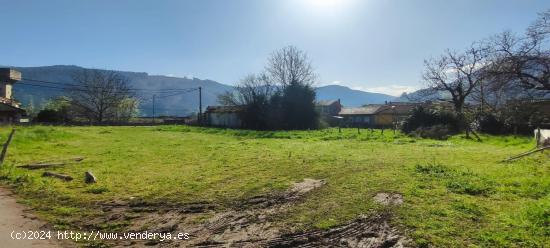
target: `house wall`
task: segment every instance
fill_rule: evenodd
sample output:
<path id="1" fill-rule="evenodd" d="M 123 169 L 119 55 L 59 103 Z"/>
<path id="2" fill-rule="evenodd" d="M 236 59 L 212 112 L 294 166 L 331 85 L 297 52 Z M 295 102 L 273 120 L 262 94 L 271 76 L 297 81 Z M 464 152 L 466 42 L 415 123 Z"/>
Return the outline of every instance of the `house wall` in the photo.
<path id="1" fill-rule="evenodd" d="M 19 123 L 21 118 L 21 114 L 16 112 L 10 111 L 0 111 L 0 124 L 10 124 Z"/>
<path id="2" fill-rule="evenodd" d="M 214 126 L 222 127 L 239 128 L 241 127 L 241 120 L 237 113 L 231 112 L 223 112 L 221 113 L 207 113 L 207 118 L 209 125 Z"/>
<path id="3" fill-rule="evenodd" d="M 370 115 L 347 115 L 342 117 L 344 117 L 344 123 L 346 126 L 355 127 L 371 127 L 375 125 L 375 121 L 374 116 Z"/>
<path id="4" fill-rule="evenodd" d="M 1 81 L 0 79 L 0 97 L 2 97 L 6 99 L 12 99 L 12 92 L 13 86 L 12 82 L 5 81 Z"/>
<path id="5" fill-rule="evenodd" d="M 8 99 L 12 99 L 12 91 L 13 85 L 11 84 L 7 84 L 3 87 L 3 89 L 4 87 L 3 92 L 4 95 L 2 96 Z"/>
<path id="6" fill-rule="evenodd" d="M 383 126 L 388 127 L 393 126 L 394 122 L 400 123 L 401 122 L 405 120 L 409 115 L 396 115 L 389 113 L 379 113 L 381 114 L 377 114 L 375 120 L 377 126 Z"/>
<path id="7" fill-rule="evenodd" d="M 394 121 L 394 116 L 390 114 L 378 114 L 377 116 L 376 114 L 375 121 L 377 126 L 392 126 Z"/>

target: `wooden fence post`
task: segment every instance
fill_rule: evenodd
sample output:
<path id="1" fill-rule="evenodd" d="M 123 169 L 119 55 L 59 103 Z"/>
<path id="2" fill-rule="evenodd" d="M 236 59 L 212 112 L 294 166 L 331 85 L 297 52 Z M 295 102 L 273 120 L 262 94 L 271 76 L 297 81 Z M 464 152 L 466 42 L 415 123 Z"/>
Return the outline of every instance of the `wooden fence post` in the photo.
<path id="1" fill-rule="evenodd" d="M 13 136 L 15 132 L 15 129 L 12 129 L 11 133 L 10 133 L 6 142 L 4 143 L 1 154 L 0 155 L 0 166 L 2 166 L 5 159 L 5 158 L 9 144 L 10 144 Z"/>

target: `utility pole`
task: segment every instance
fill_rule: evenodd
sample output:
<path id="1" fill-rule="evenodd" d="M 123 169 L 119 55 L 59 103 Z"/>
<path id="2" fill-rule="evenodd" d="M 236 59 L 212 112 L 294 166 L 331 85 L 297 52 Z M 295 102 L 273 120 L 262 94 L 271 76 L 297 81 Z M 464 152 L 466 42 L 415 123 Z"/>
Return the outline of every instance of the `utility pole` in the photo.
<path id="1" fill-rule="evenodd" d="M 199 126 L 202 126 L 202 116 L 203 118 L 202 113 L 202 87 L 199 86 L 198 88 L 199 90 L 199 116 L 198 118 Z"/>
<path id="2" fill-rule="evenodd" d="M 156 94 L 153 94 L 153 126 L 155 123 L 155 106 Z"/>

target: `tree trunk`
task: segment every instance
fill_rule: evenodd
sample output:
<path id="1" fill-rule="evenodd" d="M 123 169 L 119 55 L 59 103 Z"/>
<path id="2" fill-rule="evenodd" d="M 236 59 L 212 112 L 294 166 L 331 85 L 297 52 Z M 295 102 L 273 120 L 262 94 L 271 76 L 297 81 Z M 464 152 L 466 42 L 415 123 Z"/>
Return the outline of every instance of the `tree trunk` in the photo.
<path id="1" fill-rule="evenodd" d="M 465 131 L 466 137 L 469 138 L 470 136 L 470 129 L 468 123 L 467 123 L 464 111 L 464 100 L 463 100 L 459 102 L 455 102 L 455 111 L 457 112 L 459 124 L 459 128 Z"/>

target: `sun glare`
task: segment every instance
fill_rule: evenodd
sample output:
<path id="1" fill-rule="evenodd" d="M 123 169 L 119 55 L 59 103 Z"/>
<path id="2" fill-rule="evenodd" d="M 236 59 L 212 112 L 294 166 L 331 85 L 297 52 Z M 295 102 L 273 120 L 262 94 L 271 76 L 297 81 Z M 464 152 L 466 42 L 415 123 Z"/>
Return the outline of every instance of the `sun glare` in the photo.
<path id="1" fill-rule="evenodd" d="M 350 1 L 351 2 L 355 0 L 301 0 L 301 2 L 306 9 L 311 13 L 319 14 L 324 16 L 329 15 L 334 15 L 342 12 L 343 11 L 347 10 L 350 5 Z"/>
<path id="2" fill-rule="evenodd" d="M 344 0 L 306 0 L 307 4 L 315 8 L 331 8 L 339 6 L 344 2 L 346 1 Z"/>

